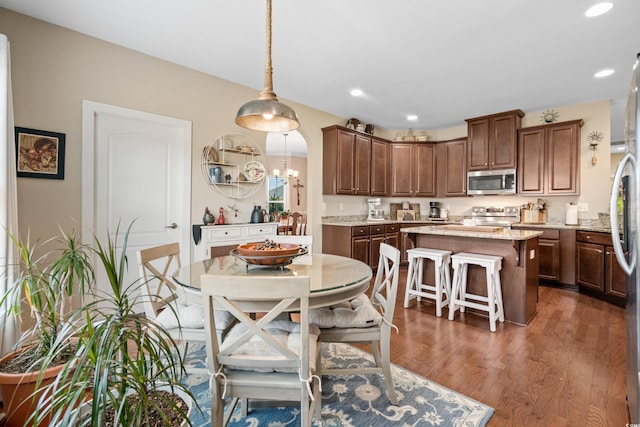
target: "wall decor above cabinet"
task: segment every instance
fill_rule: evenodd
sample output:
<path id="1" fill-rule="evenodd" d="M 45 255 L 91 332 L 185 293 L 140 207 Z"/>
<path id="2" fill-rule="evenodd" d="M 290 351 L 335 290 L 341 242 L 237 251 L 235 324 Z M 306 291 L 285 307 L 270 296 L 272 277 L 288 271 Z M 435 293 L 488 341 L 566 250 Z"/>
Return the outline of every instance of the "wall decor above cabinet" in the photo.
<path id="1" fill-rule="evenodd" d="M 512 169 L 517 167 L 517 131 L 521 126 L 521 119 L 525 113 L 519 109 L 475 118 L 467 119 L 468 129 L 467 158 L 467 167 L 468 171 L 499 169 Z"/>
<path id="2" fill-rule="evenodd" d="M 210 145 L 204 147 L 201 160 L 201 169 L 203 177 L 208 186 L 225 196 L 233 199 L 241 199 L 249 197 L 262 188 L 265 180 L 266 170 L 264 165 L 265 159 L 259 146 L 246 135 L 238 134 L 226 134 L 219 137 Z"/>

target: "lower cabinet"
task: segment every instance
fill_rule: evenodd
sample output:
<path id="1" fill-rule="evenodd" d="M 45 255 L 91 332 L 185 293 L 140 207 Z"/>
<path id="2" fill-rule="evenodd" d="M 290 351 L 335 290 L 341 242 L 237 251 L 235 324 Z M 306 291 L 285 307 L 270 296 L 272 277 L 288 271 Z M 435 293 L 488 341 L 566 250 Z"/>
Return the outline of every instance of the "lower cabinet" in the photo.
<path id="1" fill-rule="evenodd" d="M 578 231 L 576 239 L 576 283 L 583 289 L 594 295 L 618 304 L 623 305 L 626 294 L 626 275 L 620 267 L 613 251 L 611 235 L 605 233 Z"/>
<path id="2" fill-rule="evenodd" d="M 400 224 L 394 223 L 392 224 L 386 224 L 355 226 L 344 226 L 325 224 L 323 226 L 323 253 L 345 256 L 359 260 L 369 265 L 373 268 L 377 267 L 379 259 L 379 249 L 381 243 L 386 243 L 399 249 L 399 232 Z"/>
<path id="3" fill-rule="evenodd" d="M 539 268 L 539 279 L 545 281 L 568 285 L 575 285 L 575 265 L 576 235 L 575 230 L 540 228 L 533 226 L 518 226 L 513 228 L 541 231 L 543 233 L 539 238 L 538 254 Z"/>

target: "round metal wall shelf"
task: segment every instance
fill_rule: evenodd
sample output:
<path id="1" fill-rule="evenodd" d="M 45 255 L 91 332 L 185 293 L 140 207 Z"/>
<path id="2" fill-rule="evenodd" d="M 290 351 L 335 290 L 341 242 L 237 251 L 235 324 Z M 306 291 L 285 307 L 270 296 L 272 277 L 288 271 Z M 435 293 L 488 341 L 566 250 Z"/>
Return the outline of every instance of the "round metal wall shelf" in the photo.
<path id="1" fill-rule="evenodd" d="M 249 197 L 261 189 L 266 178 L 265 159 L 260 147 L 252 139 L 245 135 L 232 133 L 223 135 L 217 138 L 209 145 L 203 148 L 201 163 L 201 169 L 203 178 L 207 184 L 221 194 L 232 199 L 241 199 Z"/>

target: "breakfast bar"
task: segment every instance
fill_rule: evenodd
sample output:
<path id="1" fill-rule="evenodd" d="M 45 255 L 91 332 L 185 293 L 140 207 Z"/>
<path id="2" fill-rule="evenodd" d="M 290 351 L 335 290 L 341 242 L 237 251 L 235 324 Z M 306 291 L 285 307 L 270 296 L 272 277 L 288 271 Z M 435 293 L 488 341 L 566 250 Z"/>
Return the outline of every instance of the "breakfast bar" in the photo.
<path id="1" fill-rule="evenodd" d="M 538 295 L 538 238 L 543 232 L 531 230 L 518 230 L 499 227 L 466 226 L 460 225 L 442 225 L 436 226 L 405 227 L 400 229 L 400 233 L 407 233 L 410 239 L 416 247 L 450 250 L 454 253 L 465 252 L 499 256 L 503 257 L 501 276 L 505 321 L 522 325 L 528 324 L 535 315 Z M 483 270 L 470 266 L 469 273 L 468 290 L 473 293 L 486 295 L 486 281 Z"/>

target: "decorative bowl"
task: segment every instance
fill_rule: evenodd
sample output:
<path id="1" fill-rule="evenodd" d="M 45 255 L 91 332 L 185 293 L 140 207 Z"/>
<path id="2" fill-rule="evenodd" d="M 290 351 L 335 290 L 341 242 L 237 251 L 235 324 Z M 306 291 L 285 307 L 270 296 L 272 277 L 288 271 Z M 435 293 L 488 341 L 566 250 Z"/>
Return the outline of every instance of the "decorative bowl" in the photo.
<path id="1" fill-rule="evenodd" d="M 300 245 L 283 243 L 279 244 L 279 249 L 259 250 L 255 246 L 263 242 L 256 242 L 237 246 L 237 253 L 248 263 L 262 265 L 279 265 L 289 262 L 293 257 L 298 255 L 300 251 Z"/>

